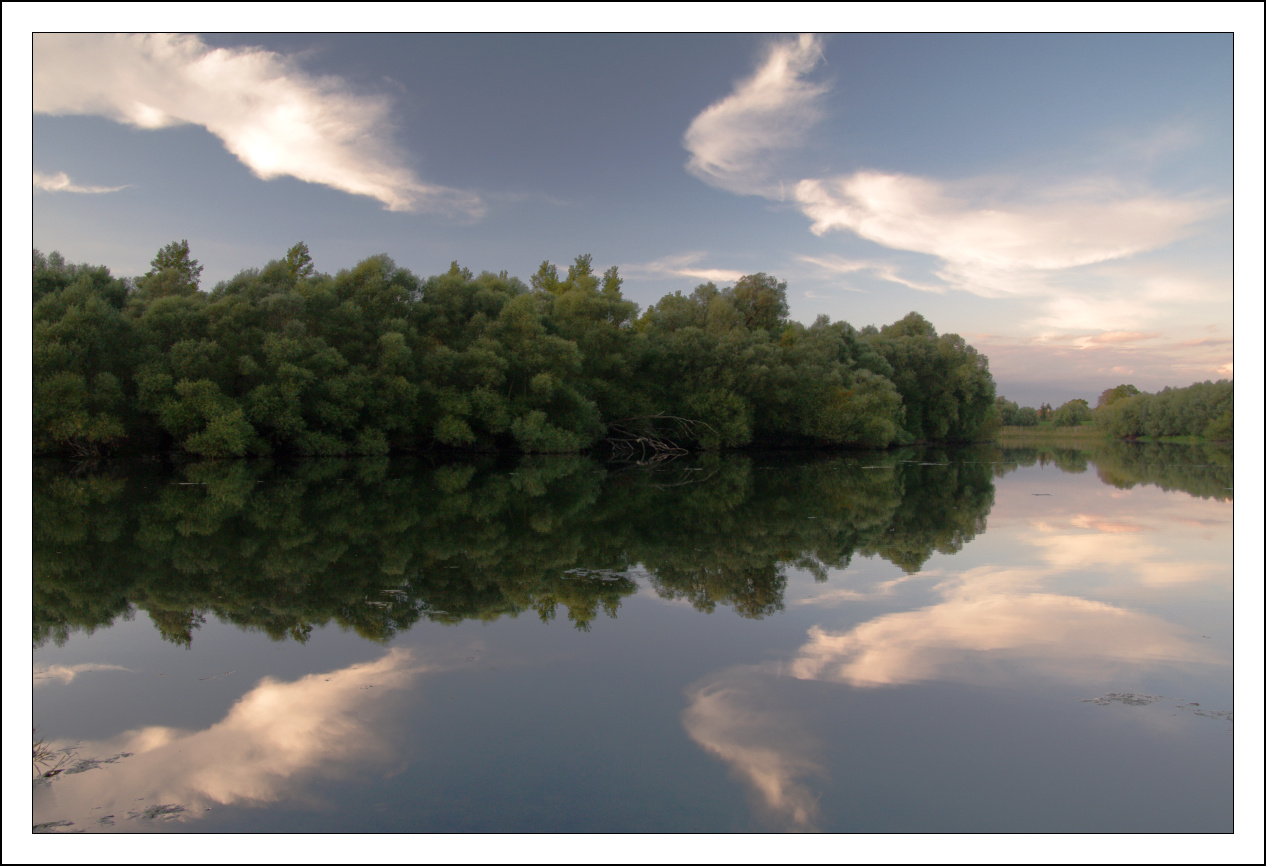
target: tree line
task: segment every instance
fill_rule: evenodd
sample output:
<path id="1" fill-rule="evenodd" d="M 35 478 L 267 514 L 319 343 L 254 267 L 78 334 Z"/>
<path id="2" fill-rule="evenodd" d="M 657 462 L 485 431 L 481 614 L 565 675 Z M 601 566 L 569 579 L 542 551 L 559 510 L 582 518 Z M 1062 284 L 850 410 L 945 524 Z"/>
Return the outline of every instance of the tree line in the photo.
<path id="1" fill-rule="evenodd" d="M 927 441 L 968 441 L 989 438 L 997 427 L 995 387 L 986 358 L 955 334 L 941 334 L 917 312 L 882 328 L 853 326 L 821 316 L 810 327 L 789 319 L 785 283 L 760 272 L 723 287 L 710 283 L 666 296 L 644 311 L 623 297 L 617 268 L 596 274 L 590 255 L 578 256 L 564 273 L 546 261 L 527 283 L 504 272 L 475 274 L 457 264 L 424 281 L 381 254 L 331 276 L 316 270 L 306 245 L 297 243 L 284 257 L 201 291 L 201 266 L 182 240 L 161 248 L 144 277 L 116 279 L 106 267 L 69 264 L 57 253 L 33 255 L 33 432 L 35 453 L 93 455 L 114 451 L 179 451 L 204 457 L 291 455 L 378 455 L 437 446 L 483 451 L 578 452 L 603 444 L 643 453 L 666 449 L 710 450 L 751 446 L 847 446 L 873 448 Z"/>
<path id="2" fill-rule="evenodd" d="M 1022 407 L 1000 395 L 995 399 L 999 422 L 1006 426 L 1034 426 L 1043 421 L 1050 421 L 1054 427 L 1073 427 L 1090 424 L 1110 436 L 1123 439 L 1177 437 L 1200 437 L 1217 441 L 1233 441 L 1233 380 L 1196 382 L 1185 388 L 1168 387 L 1157 393 L 1144 392 L 1131 384 L 1122 384 L 1101 393 L 1093 409 L 1085 399 L 1073 399 L 1055 409 L 1044 403 L 1040 409 Z"/>

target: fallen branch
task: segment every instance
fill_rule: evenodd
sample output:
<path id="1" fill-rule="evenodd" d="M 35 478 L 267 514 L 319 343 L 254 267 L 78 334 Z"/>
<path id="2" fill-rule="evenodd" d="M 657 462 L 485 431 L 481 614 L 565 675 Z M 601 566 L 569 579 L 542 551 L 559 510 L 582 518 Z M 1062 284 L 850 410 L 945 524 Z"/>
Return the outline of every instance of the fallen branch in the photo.
<path id="1" fill-rule="evenodd" d="M 617 455 L 637 459 L 641 462 L 655 462 L 688 453 L 690 449 L 683 443 L 698 439 L 694 427 L 701 426 L 715 433 L 706 422 L 659 413 L 652 415 L 637 416 L 609 423 L 606 441 Z"/>

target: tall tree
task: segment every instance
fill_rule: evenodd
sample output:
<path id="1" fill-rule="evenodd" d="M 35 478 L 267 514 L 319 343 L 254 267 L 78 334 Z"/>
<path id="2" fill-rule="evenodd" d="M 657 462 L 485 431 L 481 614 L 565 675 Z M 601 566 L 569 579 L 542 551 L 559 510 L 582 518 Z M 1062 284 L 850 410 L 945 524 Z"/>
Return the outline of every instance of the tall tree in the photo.
<path id="1" fill-rule="evenodd" d="M 304 242 L 299 242 L 288 250 L 284 263 L 289 274 L 295 282 L 307 279 L 313 275 L 315 269 L 307 246 Z"/>
<path id="2" fill-rule="evenodd" d="M 149 298 L 173 295 L 190 294 L 198 290 L 200 278 L 203 268 L 198 261 L 192 258 L 187 240 L 183 239 L 178 242 L 172 242 L 160 249 L 151 263 L 151 270 L 136 281 L 138 288 Z"/>

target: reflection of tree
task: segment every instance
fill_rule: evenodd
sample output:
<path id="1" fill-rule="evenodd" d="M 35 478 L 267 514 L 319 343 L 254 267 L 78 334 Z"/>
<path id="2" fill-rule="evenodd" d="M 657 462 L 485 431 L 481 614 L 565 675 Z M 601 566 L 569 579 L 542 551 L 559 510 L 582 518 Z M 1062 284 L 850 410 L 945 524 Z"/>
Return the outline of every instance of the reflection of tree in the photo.
<path id="1" fill-rule="evenodd" d="M 33 481 L 33 637 L 38 644 L 51 639 L 61 645 L 73 630 L 84 629 L 88 632 L 121 616 L 131 616 L 127 596 L 132 555 L 126 540 L 124 511 L 121 500 L 129 482 L 111 472 L 94 473 L 50 471 L 37 463 Z"/>
<path id="2" fill-rule="evenodd" d="M 1232 448 L 1218 444 L 1180 445 L 1110 441 L 1094 451 L 1092 456 L 1099 476 L 1104 482 L 1126 490 L 1138 484 L 1153 484 L 1166 491 L 1180 490 L 1199 497 L 1226 500 L 1233 499 L 1234 472 Z"/>
<path id="3" fill-rule="evenodd" d="M 913 572 L 936 550 L 952 553 L 981 529 L 993 497 L 988 464 L 918 466 L 910 451 L 870 456 L 760 457 L 711 454 L 646 469 L 602 465 L 580 457 L 528 457 L 500 467 L 495 458 L 430 468 L 422 459 L 319 459 L 282 467 L 266 461 L 206 462 L 170 470 L 153 463 L 80 477 L 42 463 L 35 474 L 35 640 L 63 640 L 72 630 L 96 628 L 136 609 L 145 611 L 165 639 L 188 646 L 208 615 L 279 639 L 305 641 L 312 630 L 331 622 L 382 643 L 423 619 L 442 624 L 514 616 L 529 611 L 550 622 L 562 606 L 574 627 L 587 631 L 602 612 L 614 618 L 622 599 L 637 590 L 628 570 L 640 564 L 661 596 L 686 600 L 703 612 L 727 605 L 744 617 L 759 618 L 782 609 L 788 567 L 802 568 L 825 580 L 829 568 L 846 568 L 855 552 L 878 554 Z"/>
<path id="4" fill-rule="evenodd" d="M 1019 466 L 1054 464 L 1063 471 L 1075 473 L 1085 472 L 1092 462 L 1099 478 L 1106 484 L 1127 490 L 1137 485 L 1155 485 L 1166 491 L 1179 490 L 1198 497 L 1228 500 L 1233 499 L 1234 471 L 1232 447 L 1218 443 L 1205 443 L 1196 445 L 1130 442 L 1115 440 L 1091 441 L 1079 449 L 1038 445 L 1021 448 L 994 448 L 995 460 L 1001 461 L 999 476 Z"/>
<path id="5" fill-rule="evenodd" d="M 940 449 L 926 449 L 913 460 L 904 460 L 893 474 L 905 493 L 885 532 L 861 550 L 866 555 L 877 554 L 910 573 L 917 573 L 933 552 L 954 554 L 986 527 L 986 518 L 994 502 L 994 488 L 989 463 L 971 458 L 976 456 L 974 449 L 956 452 L 952 457 Z"/>

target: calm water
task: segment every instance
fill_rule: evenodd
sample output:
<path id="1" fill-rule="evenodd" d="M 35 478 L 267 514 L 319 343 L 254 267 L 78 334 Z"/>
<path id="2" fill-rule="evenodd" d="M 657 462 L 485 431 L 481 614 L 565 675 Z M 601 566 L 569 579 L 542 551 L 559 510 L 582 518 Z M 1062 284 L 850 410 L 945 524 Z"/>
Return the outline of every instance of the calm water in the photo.
<path id="1" fill-rule="evenodd" d="M 34 478 L 34 727 L 52 751 L 33 786 L 33 822 L 40 830 L 97 832 L 400 831 L 1231 831 L 1232 817 L 1232 470 L 1226 451 L 1116 445 L 1093 453 L 982 448 L 838 456 L 709 456 L 644 467 L 565 458 L 435 463 L 423 459 L 110 466 L 91 471 L 38 463 Z"/>

